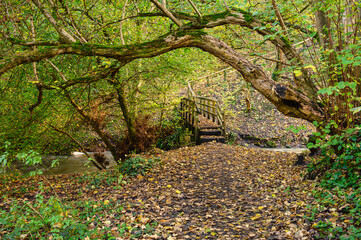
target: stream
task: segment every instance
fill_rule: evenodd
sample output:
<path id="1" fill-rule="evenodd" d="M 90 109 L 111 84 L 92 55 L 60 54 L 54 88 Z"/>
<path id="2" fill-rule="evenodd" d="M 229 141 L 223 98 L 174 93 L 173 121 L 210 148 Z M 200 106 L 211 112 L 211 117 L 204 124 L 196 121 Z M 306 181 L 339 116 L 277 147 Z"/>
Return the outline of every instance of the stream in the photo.
<path id="1" fill-rule="evenodd" d="M 43 157 L 43 162 L 45 166 L 38 167 L 38 169 L 42 170 L 44 175 L 55 175 L 62 174 L 81 173 L 97 171 L 98 169 L 89 161 L 87 156 L 83 153 L 79 152 L 75 152 L 70 156 L 47 156 Z M 21 163 L 17 163 L 16 166 L 22 173 L 26 174 L 36 170 L 35 166 L 27 166 Z M 110 160 L 110 164 L 108 167 L 114 166 L 116 163 L 110 152 L 106 151 L 104 154 L 106 158 Z M 51 167 L 52 161 L 58 159 L 59 163 L 56 167 Z M 93 159 L 94 152 L 87 152 Z"/>

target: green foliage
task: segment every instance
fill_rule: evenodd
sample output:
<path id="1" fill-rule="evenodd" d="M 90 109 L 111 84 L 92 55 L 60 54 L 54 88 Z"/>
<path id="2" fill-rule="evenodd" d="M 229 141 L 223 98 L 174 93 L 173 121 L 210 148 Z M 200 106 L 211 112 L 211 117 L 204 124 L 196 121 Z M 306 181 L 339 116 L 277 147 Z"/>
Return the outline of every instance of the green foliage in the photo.
<path id="1" fill-rule="evenodd" d="M 297 134 L 302 130 L 306 130 L 306 128 L 303 124 L 302 126 L 291 126 L 285 129 L 288 130 L 289 130 L 296 134 Z"/>
<path id="2" fill-rule="evenodd" d="M 237 139 L 237 134 L 233 132 L 229 132 L 231 133 L 227 134 L 227 144 L 232 145 L 234 145 Z"/>
<path id="3" fill-rule="evenodd" d="M 5 207 L 0 209 L 0 239 L 83 239 L 88 237 L 90 239 L 115 239 L 114 234 L 118 237 L 128 239 L 141 238 L 149 234 L 154 234 L 154 230 L 158 222 L 152 221 L 143 222 L 141 216 L 138 217 L 136 212 L 129 214 L 135 218 L 129 222 L 124 222 L 119 219 L 125 219 L 128 215 L 124 212 L 123 199 L 117 200 L 113 198 L 105 198 L 109 193 L 104 194 L 100 189 L 111 187 L 110 189 L 117 189 L 127 182 L 122 180 L 123 175 L 115 171 L 102 171 L 69 177 L 73 182 L 72 186 L 77 188 L 75 191 L 79 193 L 78 199 L 74 200 L 77 196 L 72 194 L 73 201 L 62 200 L 61 196 L 57 196 L 57 183 L 51 187 L 48 186 L 48 180 L 46 186 L 40 181 L 36 190 L 27 188 L 19 195 L 35 191 L 38 193 L 35 197 L 30 199 L 10 200 L 6 194 L 0 198 Z M 102 194 L 100 199 L 96 194 Z M 90 197 L 84 199 L 84 195 Z M 95 199 L 90 198 L 94 195 Z"/>
<path id="4" fill-rule="evenodd" d="M 118 173 L 107 171 L 95 171 L 97 172 L 88 173 L 80 176 L 77 180 L 80 184 L 86 183 L 86 188 L 89 189 L 95 189 L 103 187 L 101 186 L 109 187 L 113 185 L 115 183 L 120 184 L 125 182 L 121 179 L 123 179 L 123 175 Z"/>
<path id="5" fill-rule="evenodd" d="M 350 224 L 345 228 L 336 227 L 328 221 L 321 222 L 317 224 L 317 229 L 326 236 L 345 236 L 340 239 L 359 239 L 361 236 L 361 160 L 361 126 L 356 126 L 355 128 L 351 128 L 344 131 L 339 135 L 335 135 L 328 137 L 323 136 L 319 134 L 316 144 L 311 143 L 308 147 L 321 147 L 324 153 L 321 159 L 315 163 L 308 165 L 309 174 L 322 173 L 322 177 L 319 184 L 322 188 L 314 194 L 321 206 L 332 207 L 342 204 L 342 211 L 350 217 Z M 341 204 L 339 199 L 342 199 Z"/>
<path id="6" fill-rule="evenodd" d="M 5 172 L 7 168 L 16 168 L 19 163 L 24 165 L 26 166 L 35 167 L 36 170 L 29 172 L 28 176 L 29 175 L 32 176 L 42 174 L 43 172 L 44 171 L 39 168 L 47 168 L 43 163 L 41 155 L 37 152 L 33 150 L 31 150 L 24 152 L 17 153 L 10 150 L 11 151 L 10 153 L 8 149 L 10 148 L 11 144 L 10 142 L 5 142 L 5 146 L 4 147 L 5 151 L 4 152 L 0 157 L 0 172 Z M 50 167 L 54 167 L 58 165 L 59 163 L 59 159 L 54 159 L 51 163 Z"/>
<path id="7" fill-rule="evenodd" d="M 183 146 L 185 143 L 184 139 L 188 132 L 187 128 L 184 127 L 183 121 L 179 115 L 178 111 L 175 111 L 175 112 L 169 121 L 169 119 L 164 120 L 156 143 L 156 147 L 161 149 L 164 150 L 169 150 L 177 148 Z"/>
<path id="8" fill-rule="evenodd" d="M 87 226 L 70 216 L 69 212 L 76 214 L 76 210 L 62 204 L 59 199 L 53 196 L 46 200 L 42 192 L 36 196 L 35 202 L 31 202 L 27 200 L 17 200 L 12 203 L 11 207 L 8 211 L 4 210 L 0 210 L 0 228 L 3 232 L 7 232 L 7 234 L 3 235 L 3 239 L 17 239 L 21 237 L 28 236 L 34 239 L 44 239 L 45 236 L 52 236 L 53 239 L 70 239 L 66 236 L 71 236 L 77 239 L 83 238 L 92 233 L 88 231 Z"/>
<path id="9" fill-rule="evenodd" d="M 151 158 L 145 158 L 137 155 L 127 158 L 125 161 L 119 168 L 119 172 L 130 176 L 135 176 L 139 174 L 143 175 L 150 171 L 152 168 L 160 164 L 160 159 L 155 157 Z"/>
<path id="10" fill-rule="evenodd" d="M 162 137 L 158 139 L 156 146 L 156 147 L 161 149 L 164 150 L 168 150 L 176 148 L 182 145 L 183 144 L 181 140 L 187 133 L 187 129 L 183 127 L 176 127 L 170 134 Z"/>
<path id="11" fill-rule="evenodd" d="M 10 142 L 6 141 L 4 145 L 4 151 L 0 156 L 0 172 L 5 172 L 8 167 L 9 167 L 11 162 L 9 158 L 10 153 L 8 151 L 9 147 L 11 144 Z"/>

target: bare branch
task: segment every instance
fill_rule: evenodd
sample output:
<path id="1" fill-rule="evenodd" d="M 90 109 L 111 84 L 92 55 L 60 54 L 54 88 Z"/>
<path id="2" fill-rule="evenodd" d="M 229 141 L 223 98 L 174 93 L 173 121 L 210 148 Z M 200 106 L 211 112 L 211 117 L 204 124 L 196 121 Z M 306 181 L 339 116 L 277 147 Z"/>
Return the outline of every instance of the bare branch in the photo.
<path id="1" fill-rule="evenodd" d="M 227 3 L 226 0 L 224 0 L 225 8 L 226 6 L 227 11 L 231 11 L 230 8 L 229 8 Z"/>
<path id="2" fill-rule="evenodd" d="M 105 169 L 98 165 L 96 161 L 92 158 L 91 157 L 80 143 L 80 142 L 75 139 L 72 135 L 65 131 L 61 129 L 57 128 L 57 127 L 50 124 L 48 125 L 54 130 L 67 136 L 75 143 L 81 148 L 81 150 L 88 158 L 97 169 L 101 170 Z"/>
<path id="3" fill-rule="evenodd" d="M 276 0 L 272 0 L 272 4 L 275 11 L 277 17 L 280 23 L 281 28 L 285 31 L 287 30 L 281 14 L 280 14 L 279 10 L 277 6 Z"/>
<path id="4" fill-rule="evenodd" d="M 291 65 L 283 61 L 275 59 L 270 58 L 255 54 L 250 54 L 250 56 L 252 56 L 264 59 L 265 60 L 274 62 L 289 66 L 291 66 Z"/>
<path id="5" fill-rule="evenodd" d="M 71 25 L 75 31 L 78 36 L 78 39 L 83 43 L 89 42 L 83 37 L 83 36 L 81 32 L 80 33 L 80 29 L 75 22 L 70 10 L 68 6 L 64 1 L 60 1 L 60 2 L 65 10 L 66 10 L 67 14 L 69 17 Z M 55 6 L 55 4 L 51 1 L 50 1 L 53 6 Z"/>
<path id="6" fill-rule="evenodd" d="M 68 43 L 76 42 L 76 39 L 72 36 L 60 26 L 50 13 L 42 4 L 39 0 L 32 0 L 32 1 L 40 10 L 43 14 L 53 26 L 57 32 L 58 32 L 64 42 Z"/>
<path id="7" fill-rule="evenodd" d="M 8 38 L 8 39 L 11 43 L 20 45 L 29 47 L 42 46 L 59 46 L 61 43 L 57 41 L 37 41 L 27 42 L 19 40 L 15 40 L 15 38 L 10 38 L 12 37 Z"/>
<path id="8" fill-rule="evenodd" d="M 195 11 L 199 17 L 199 19 L 202 19 L 202 15 L 201 14 L 195 5 L 191 0 L 188 0 L 188 1 L 191 5 L 192 7 Z"/>
<path id="9" fill-rule="evenodd" d="M 44 60 L 47 61 L 58 73 L 64 82 L 67 82 L 67 80 L 63 74 L 56 65 L 53 64 L 50 60 L 46 59 Z"/>
<path id="10" fill-rule="evenodd" d="M 175 23 L 176 23 L 177 26 L 180 27 L 183 25 L 168 9 L 156 0 L 151 0 L 151 2 L 153 2 L 157 7 L 159 9 Z"/>
<path id="11" fill-rule="evenodd" d="M 128 0 L 126 0 L 123 7 L 122 12 L 122 17 L 121 21 L 119 25 L 120 37 L 122 44 L 125 45 L 125 42 L 123 34 L 123 28 L 122 30 L 123 25 L 123 21 L 125 17 L 126 9 L 128 2 Z"/>

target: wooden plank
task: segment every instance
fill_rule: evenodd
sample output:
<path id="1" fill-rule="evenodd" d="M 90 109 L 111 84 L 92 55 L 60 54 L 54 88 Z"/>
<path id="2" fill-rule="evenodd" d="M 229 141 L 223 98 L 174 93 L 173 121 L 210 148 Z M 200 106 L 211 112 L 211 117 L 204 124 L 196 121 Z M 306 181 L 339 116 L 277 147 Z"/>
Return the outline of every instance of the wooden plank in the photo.
<path id="1" fill-rule="evenodd" d="M 215 116 L 216 112 L 215 103 L 216 102 L 212 101 L 213 107 L 212 105 L 213 109 L 213 113 L 214 112 L 213 117 L 212 121 L 213 120 L 214 123 L 215 121 Z"/>

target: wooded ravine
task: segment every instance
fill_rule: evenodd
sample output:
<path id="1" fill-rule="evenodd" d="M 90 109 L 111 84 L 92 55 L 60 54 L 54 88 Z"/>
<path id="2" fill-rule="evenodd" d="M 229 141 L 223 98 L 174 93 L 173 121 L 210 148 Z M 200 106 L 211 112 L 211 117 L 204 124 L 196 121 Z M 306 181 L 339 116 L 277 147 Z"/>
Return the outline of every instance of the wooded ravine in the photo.
<path id="1" fill-rule="evenodd" d="M 5 239 L 315 239 L 361 239 L 361 198 L 361 2 L 345 0 L 240 1 L 230 0 L 121 0 L 0 0 L 0 159 L 1 169 L 0 236 Z M 81 151 L 97 172 L 65 175 L 42 175 L 43 171 L 60 163 L 54 155 L 68 155 Z M 287 154 L 261 149 L 272 148 L 308 147 L 302 154 Z M 23 166 L 31 167 L 30 175 L 20 171 Z M 103 151 L 108 151 L 112 157 L 107 159 Z"/>

